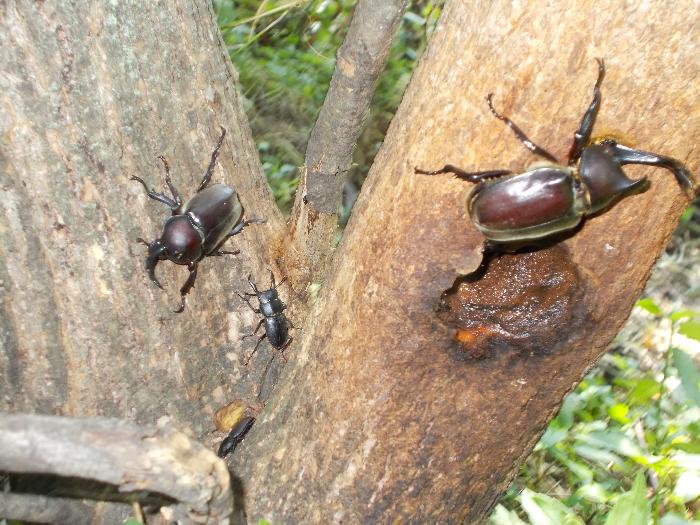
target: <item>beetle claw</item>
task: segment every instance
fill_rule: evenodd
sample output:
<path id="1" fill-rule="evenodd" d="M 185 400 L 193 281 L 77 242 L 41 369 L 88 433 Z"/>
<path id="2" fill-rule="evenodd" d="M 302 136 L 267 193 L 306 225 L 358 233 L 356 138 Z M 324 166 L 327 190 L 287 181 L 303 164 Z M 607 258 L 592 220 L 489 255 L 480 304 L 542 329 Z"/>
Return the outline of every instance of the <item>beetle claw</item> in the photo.
<path id="1" fill-rule="evenodd" d="M 186 306 L 186 299 L 184 296 L 181 299 L 181 301 L 180 306 L 176 309 L 172 311 L 175 313 L 182 313 L 184 310 Z"/>

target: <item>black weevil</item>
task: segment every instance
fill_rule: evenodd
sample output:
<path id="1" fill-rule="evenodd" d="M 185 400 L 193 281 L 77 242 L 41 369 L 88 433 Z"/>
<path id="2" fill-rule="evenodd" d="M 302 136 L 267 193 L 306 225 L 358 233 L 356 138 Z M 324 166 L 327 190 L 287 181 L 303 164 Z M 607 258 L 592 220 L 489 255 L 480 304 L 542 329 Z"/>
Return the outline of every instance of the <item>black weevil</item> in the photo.
<path id="1" fill-rule="evenodd" d="M 648 187 L 647 177 L 631 181 L 622 170 L 622 166 L 628 164 L 643 164 L 662 167 L 673 172 L 679 185 L 688 192 L 692 187 L 691 173 L 683 164 L 672 158 L 626 147 L 609 137 L 591 142 L 591 133 L 601 101 L 600 87 L 605 73 L 604 61 L 597 59 L 599 67 L 598 77 L 593 90 L 593 99 L 583 117 L 579 129 L 575 132 L 566 167 L 561 165 L 551 153 L 534 143 L 508 118 L 497 112 L 492 105 L 492 93 L 486 97 L 492 114 L 512 129 L 518 139 L 533 153 L 550 161 L 518 175 L 506 169 L 470 173 L 449 164 L 436 171 L 425 171 L 415 167 L 415 173 L 429 175 L 451 173 L 461 180 L 477 183 L 468 198 L 468 211 L 473 222 L 486 238 L 486 247 L 522 246 L 559 233 L 574 230 L 583 218 L 603 211 L 625 196 L 644 190 Z"/>
<path id="2" fill-rule="evenodd" d="M 255 418 L 251 417 L 243 417 L 232 429 L 229 434 L 221 443 L 217 453 L 218 457 L 223 458 L 230 453 L 232 453 L 245 436 L 255 422 Z"/>
<path id="3" fill-rule="evenodd" d="M 277 290 L 277 286 L 273 272 L 270 269 L 271 281 L 271 287 L 266 290 L 259 290 L 249 274 L 248 281 L 253 293 L 246 292 L 245 294 L 238 293 L 238 295 L 255 313 L 262 314 L 263 316 L 253 333 L 243 337 L 249 337 L 256 335 L 261 326 L 265 324 L 265 332 L 259 338 L 253 350 L 245 363 L 246 366 L 257 350 L 263 339 L 267 337 L 270 343 L 273 347 L 281 352 L 291 343 L 292 339 L 288 334 L 289 330 L 289 324 L 283 312 L 286 307 L 279 297 Z M 257 297 L 260 308 L 255 308 L 250 302 L 248 297 Z M 283 283 L 285 279 L 283 279 L 279 284 Z"/>
<path id="4" fill-rule="evenodd" d="M 156 200 L 170 207 L 172 215 L 165 223 L 161 238 L 149 243 L 139 237 L 138 241 L 149 247 L 145 265 L 152 283 L 163 289 L 155 274 L 155 268 L 160 260 L 168 260 L 181 265 L 187 265 L 190 273 L 185 283 L 180 289 L 181 304 L 174 312 L 181 313 L 185 307 L 185 297 L 194 285 L 197 274 L 198 263 L 205 257 L 236 254 L 240 251 L 224 251 L 218 250 L 228 238 L 241 232 L 246 225 L 264 223 L 265 219 L 243 220 L 243 210 L 236 192 L 232 187 L 222 184 L 215 184 L 208 186 L 213 173 L 218 155 L 227 131 L 222 127 L 222 133 L 212 154 L 209 165 L 194 197 L 183 205 L 179 193 L 172 183 L 170 177 L 169 165 L 163 156 L 159 156 L 166 173 L 165 181 L 172 194 L 172 198 L 149 188 L 141 178 L 132 175 L 131 179 L 143 184 L 149 198 Z"/>

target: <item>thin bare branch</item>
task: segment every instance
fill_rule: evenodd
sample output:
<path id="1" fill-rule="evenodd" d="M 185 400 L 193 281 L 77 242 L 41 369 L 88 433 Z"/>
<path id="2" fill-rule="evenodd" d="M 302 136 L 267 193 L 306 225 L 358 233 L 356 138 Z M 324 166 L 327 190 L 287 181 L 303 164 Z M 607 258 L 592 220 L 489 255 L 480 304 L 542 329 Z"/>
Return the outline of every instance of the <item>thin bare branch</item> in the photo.
<path id="1" fill-rule="evenodd" d="M 120 492 L 146 491 L 169 497 L 179 502 L 166 508 L 167 516 L 187 522 L 206 523 L 227 523 L 232 510 L 233 498 L 228 470 L 223 462 L 214 453 L 185 435 L 169 427 L 144 427 L 116 419 L 94 418 L 84 419 L 18 414 L 0 414 L 0 470 L 13 473 L 47 474 L 92 480 L 116 486 Z"/>
<path id="2" fill-rule="evenodd" d="M 337 217 L 341 206 L 343 182 L 352 160 L 352 152 L 362 130 L 379 75 L 384 69 L 391 44 L 405 11 L 407 0 L 359 0 L 345 40 L 337 54 L 336 66 L 327 95 L 308 142 L 301 182 L 297 191 L 291 226 L 292 254 L 299 258 L 289 266 L 302 269 L 303 274 L 297 276 L 297 281 L 308 283 L 322 275 L 332 248 L 332 242 L 337 226 Z"/>

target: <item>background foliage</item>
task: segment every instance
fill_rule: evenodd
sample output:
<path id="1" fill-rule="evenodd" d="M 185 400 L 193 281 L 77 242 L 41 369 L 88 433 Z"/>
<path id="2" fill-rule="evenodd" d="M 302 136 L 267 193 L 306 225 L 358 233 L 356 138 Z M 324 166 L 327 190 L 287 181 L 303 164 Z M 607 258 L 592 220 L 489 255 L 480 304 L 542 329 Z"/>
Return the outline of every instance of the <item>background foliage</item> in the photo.
<path id="1" fill-rule="evenodd" d="M 285 212 L 290 209 L 298 179 L 298 167 L 303 164 L 307 139 L 324 99 L 335 64 L 335 53 L 345 37 L 355 2 L 350 0 L 289 0 L 285 1 L 257 0 L 230 1 L 214 0 L 219 22 L 232 59 L 237 68 L 248 115 L 264 169 L 279 205 Z M 411 1 L 399 35 L 393 44 L 385 71 L 380 78 L 364 131 L 355 150 L 354 162 L 345 191 L 345 219 L 377 151 L 402 96 L 411 74 L 439 15 L 443 1 Z"/>
<path id="2" fill-rule="evenodd" d="M 697 203 L 687 211 L 667 253 L 662 258 L 641 302 L 608 353 L 566 400 L 489 521 L 495 525 L 623 524 L 658 523 L 665 525 L 700 524 L 700 376 L 697 365 L 700 346 L 700 209 Z M 324 98 L 333 71 L 335 52 L 345 36 L 355 2 L 350 0 L 214 0 L 223 35 L 240 76 L 240 84 L 263 166 L 277 201 L 285 211 L 291 207 L 308 136 Z M 346 217 L 402 96 L 417 61 L 438 18 L 444 1 L 411 1 L 373 100 L 367 124 L 355 151 L 354 164 L 345 193 Z"/>

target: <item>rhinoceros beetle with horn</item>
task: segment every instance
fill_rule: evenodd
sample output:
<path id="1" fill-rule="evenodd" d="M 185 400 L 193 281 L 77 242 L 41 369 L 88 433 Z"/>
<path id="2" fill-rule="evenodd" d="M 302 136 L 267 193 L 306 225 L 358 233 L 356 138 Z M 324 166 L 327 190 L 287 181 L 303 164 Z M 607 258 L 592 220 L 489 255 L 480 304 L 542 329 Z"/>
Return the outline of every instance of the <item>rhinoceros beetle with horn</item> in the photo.
<path id="1" fill-rule="evenodd" d="M 180 265 L 186 265 L 190 272 L 188 278 L 180 290 L 181 304 L 174 312 L 179 313 L 185 309 L 185 297 L 194 285 L 197 274 L 198 263 L 207 256 L 219 256 L 239 253 L 239 251 L 223 251 L 219 249 L 228 238 L 240 233 L 247 225 L 265 223 L 264 219 L 243 220 L 243 210 L 236 191 L 232 187 L 222 184 L 209 184 L 222 145 L 227 131 L 222 126 L 220 138 L 211 156 L 209 165 L 195 195 L 183 205 L 180 195 L 171 181 L 168 161 L 162 156 L 158 157 L 163 163 L 166 175 L 165 181 L 172 194 L 172 198 L 149 188 L 141 178 L 132 175 L 131 180 L 137 181 L 143 185 L 149 198 L 167 205 L 172 210 L 172 216 L 166 220 L 161 237 L 149 243 L 139 237 L 138 241 L 149 247 L 145 266 L 151 281 L 162 290 L 162 286 L 155 275 L 155 268 L 159 261 L 168 260 Z"/>
<path id="2" fill-rule="evenodd" d="M 526 148 L 548 161 L 521 174 L 502 169 L 470 173 L 452 165 L 446 165 L 439 170 L 431 171 L 415 168 L 416 174 L 431 175 L 450 173 L 462 180 L 477 183 L 468 198 L 468 211 L 473 222 L 486 238 L 486 248 L 499 249 L 534 244 L 541 240 L 560 233 L 574 230 L 585 217 L 602 212 L 624 197 L 645 190 L 648 186 L 647 177 L 631 180 L 623 173 L 622 166 L 629 164 L 643 164 L 666 168 L 672 172 L 681 188 L 690 193 L 693 183 L 689 170 L 676 159 L 627 147 L 608 136 L 591 142 L 591 134 L 601 101 L 601 86 L 605 73 L 604 60 L 597 59 L 599 68 L 598 77 L 593 90 L 593 98 L 575 134 L 566 166 L 562 165 L 551 153 L 531 141 L 517 125 L 494 109 L 492 101 L 493 93 L 486 97 L 492 114 L 507 125 Z"/>

